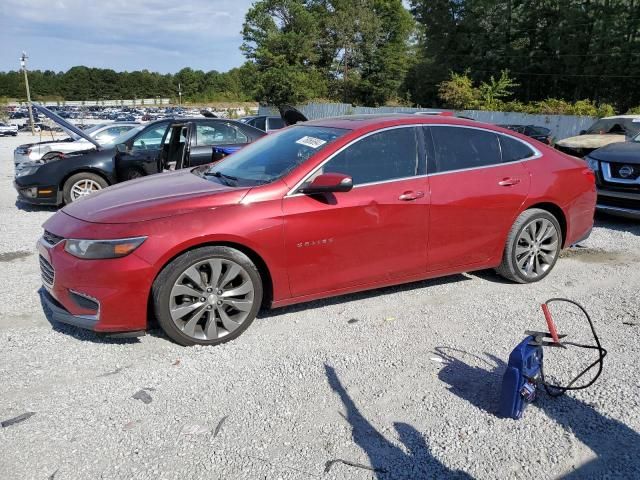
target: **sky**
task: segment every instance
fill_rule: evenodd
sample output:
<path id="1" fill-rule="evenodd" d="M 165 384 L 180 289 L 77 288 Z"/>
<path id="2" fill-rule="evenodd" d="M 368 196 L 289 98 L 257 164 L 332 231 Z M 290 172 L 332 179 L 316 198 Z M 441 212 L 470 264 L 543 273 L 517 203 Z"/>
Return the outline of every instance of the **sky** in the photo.
<path id="1" fill-rule="evenodd" d="M 245 15 L 253 0 L 0 0 L 0 71 L 16 70 L 20 69 L 19 58 L 23 50 L 27 52 L 29 69 L 64 71 L 73 66 L 81 65 L 125 71 L 146 69 L 163 73 L 173 73 L 187 66 L 194 69 L 226 71 L 243 63 L 244 59 L 239 49 L 242 40 L 240 32 Z"/>

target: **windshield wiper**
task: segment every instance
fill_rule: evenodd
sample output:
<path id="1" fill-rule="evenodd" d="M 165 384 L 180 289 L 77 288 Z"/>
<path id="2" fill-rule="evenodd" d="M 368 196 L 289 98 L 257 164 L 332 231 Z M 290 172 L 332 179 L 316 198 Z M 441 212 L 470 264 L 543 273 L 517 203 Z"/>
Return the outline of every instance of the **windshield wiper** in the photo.
<path id="1" fill-rule="evenodd" d="M 225 174 L 219 171 L 215 171 L 217 172 L 205 172 L 204 175 L 207 176 L 211 176 L 222 179 L 226 180 L 230 180 L 237 183 L 239 178 Z M 226 185 L 231 186 L 228 182 L 224 182 Z"/>

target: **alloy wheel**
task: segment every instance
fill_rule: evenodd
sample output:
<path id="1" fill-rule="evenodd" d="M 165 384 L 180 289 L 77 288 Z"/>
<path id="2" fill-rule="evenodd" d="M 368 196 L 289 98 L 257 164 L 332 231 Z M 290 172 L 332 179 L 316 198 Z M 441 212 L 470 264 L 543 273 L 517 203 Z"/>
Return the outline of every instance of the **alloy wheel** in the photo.
<path id="1" fill-rule="evenodd" d="M 231 260 L 219 258 L 213 258 L 200 261 L 189 267 L 180 274 L 171 289 L 169 307 L 171 319 L 178 329 L 191 338 L 202 340 L 215 340 L 227 336 L 241 326 L 251 312 L 254 302 L 255 287 L 247 271 L 239 264 Z"/>
<path id="2" fill-rule="evenodd" d="M 70 191 L 70 196 L 73 201 L 91 194 L 102 189 L 101 185 L 97 182 L 91 179 L 82 179 L 73 184 Z"/>
<path id="3" fill-rule="evenodd" d="M 545 218 L 538 218 L 528 223 L 521 231 L 516 244 L 515 253 L 515 259 L 517 267 L 524 276 L 533 279 L 543 276 L 553 265 L 559 253 L 560 248 L 559 235 L 555 225 L 549 220 Z"/>

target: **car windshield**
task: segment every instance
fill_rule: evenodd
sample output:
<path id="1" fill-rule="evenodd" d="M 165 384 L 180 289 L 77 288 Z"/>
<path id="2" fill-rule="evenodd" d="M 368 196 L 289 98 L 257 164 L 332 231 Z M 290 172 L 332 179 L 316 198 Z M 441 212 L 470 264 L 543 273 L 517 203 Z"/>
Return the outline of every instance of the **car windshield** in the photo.
<path id="1" fill-rule="evenodd" d="M 124 143 L 141 131 L 147 126 L 145 125 L 140 125 L 123 133 L 114 139 L 110 142 L 112 145 L 116 145 Z"/>
<path id="2" fill-rule="evenodd" d="M 616 134 L 625 135 L 629 137 L 632 137 L 640 133 L 640 118 L 624 118 L 616 117 L 618 118 L 601 119 L 595 122 L 586 132 L 588 134 Z"/>
<path id="3" fill-rule="evenodd" d="M 269 135 L 233 154 L 218 163 L 203 170 L 197 168 L 194 173 L 210 178 L 214 177 L 222 183 L 234 186 L 251 186 L 260 185 L 272 182 L 282 177 L 305 161 L 314 154 L 322 150 L 337 139 L 346 134 L 349 130 L 335 128 L 300 125 L 291 127 Z"/>
<path id="4" fill-rule="evenodd" d="M 640 143 L 640 134 L 639 134 L 635 137 L 630 141 L 637 143 Z"/>

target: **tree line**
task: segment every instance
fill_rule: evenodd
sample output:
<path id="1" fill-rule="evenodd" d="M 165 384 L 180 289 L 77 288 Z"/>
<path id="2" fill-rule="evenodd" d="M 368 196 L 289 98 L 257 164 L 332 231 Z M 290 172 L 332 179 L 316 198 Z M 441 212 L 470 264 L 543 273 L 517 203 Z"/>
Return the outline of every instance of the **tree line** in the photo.
<path id="1" fill-rule="evenodd" d="M 245 65 L 225 72 L 183 69 L 173 75 L 146 71 L 118 72 L 107 69 L 74 67 L 66 72 L 36 71 L 28 73 L 34 98 L 97 99 L 177 97 L 179 84 L 186 101 L 258 101 L 271 104 L 294 103 L 320 99 L 372 106 L 395 104 L 435 107 L 530 110 L 572 110 L 593 109 L 625 111 L 640 104 L 640 0 L 410 0 L 408 10 L 400 0 L 257 0 L 247 12 L 242 30 Z M 0 97 L 24 98 L 24 86 L 21 71 L 0 73 Z"/>

